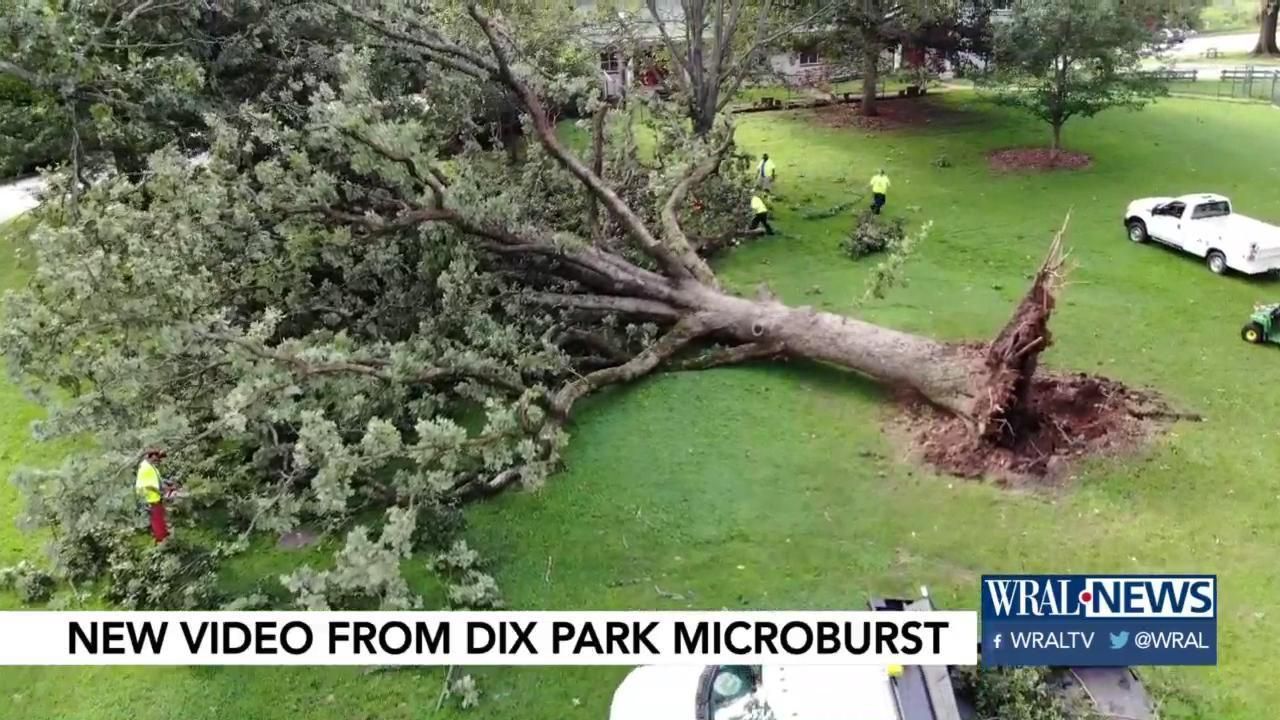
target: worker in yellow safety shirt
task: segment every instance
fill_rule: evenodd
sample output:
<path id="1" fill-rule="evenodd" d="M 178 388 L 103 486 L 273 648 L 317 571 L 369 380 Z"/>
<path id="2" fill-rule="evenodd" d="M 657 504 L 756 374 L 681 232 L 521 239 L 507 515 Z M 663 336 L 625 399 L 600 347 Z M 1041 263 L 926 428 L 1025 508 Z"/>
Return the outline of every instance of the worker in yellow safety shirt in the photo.
<path id="1" fill-rule="evenodd" d="M 751 198 L 751 205 L 753 214 L 753 218 L 750 225 L 750 229 L 753 230 L 763 226 L 767 235 L 774 235 L 773 230 L 768 221 L 769 208 L 758 193 Z"/>
<path id="2" fill-rule="evenodd" d="M 873 194 L 873 202 L 871 208 L 874 214 L 880 214 L 883 207 L 885 205 L 887 192 L 890 186 L 890 180 L 882 168 L 872 178 L 870 182 L 870 187 Z"/>
<path id="3" fill-rule="evenodd" d="M 757 181 L 759 186 L 767 192 L 772 191 L 773 183 L 776 177 L 776 166 L 767 153 L 762 155 L 761 161 L 757 168 Z"/>
<path id="4" fill-rule="evenodd" d="M 135 487 L 136 493 L 147 503 L 149 510 L 151 531 L 156 543 L 163 543 L 167 538 L 169 533 L 160 474 L 156 466 L 165 456 L 163 451 L 156 449 L 149 449 L 144 453 L 144 457 L 138 467 Z"/>

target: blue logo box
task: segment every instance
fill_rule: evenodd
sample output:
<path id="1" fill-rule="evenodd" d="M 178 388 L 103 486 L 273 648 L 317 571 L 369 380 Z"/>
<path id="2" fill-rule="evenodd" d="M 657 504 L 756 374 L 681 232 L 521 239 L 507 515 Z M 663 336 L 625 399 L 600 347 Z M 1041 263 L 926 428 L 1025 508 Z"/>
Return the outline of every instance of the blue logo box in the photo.
<path id="1" fill-rule="evenodd" d="M 1217 575 L 983 575 L 982 580 L 982 628 L 981 663 L 988 666 L 1053 666 L 1098 667 L 1144 665 L 1217 665 Z"/>

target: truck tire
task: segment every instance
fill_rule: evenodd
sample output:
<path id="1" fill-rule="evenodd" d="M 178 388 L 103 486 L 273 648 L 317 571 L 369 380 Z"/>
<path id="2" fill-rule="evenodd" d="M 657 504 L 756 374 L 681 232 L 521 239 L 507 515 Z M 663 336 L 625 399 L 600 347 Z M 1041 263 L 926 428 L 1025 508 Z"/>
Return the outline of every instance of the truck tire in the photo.
<path id="1" fill-rule="evenodd" d="M 1215 274 L 1222 275 L 1227 272 L 1227 267 L 1225 255 L 1221 252 L 1216 250 L 1211 250 L 1206 257 L 1206 263 L 1209 269 Z"/>
<path id="2" fill-rule="evenodd" d="M 1145 243 L 1149 238 L 1145 224 L 1142 220 L 1134 219 L 1126 223 L 1127 230 L 1129 239 L 1133 242 L 1138 244 Z"/>
<path id="3" fill-rule="evenodd" d="M 1262 327 L 1259 323 L 1251 322 L 1242 327 L 1241 336 L 1244 341 L 1254 344 L 1261 344 L 1264 340 L 1264 332 Z"/>

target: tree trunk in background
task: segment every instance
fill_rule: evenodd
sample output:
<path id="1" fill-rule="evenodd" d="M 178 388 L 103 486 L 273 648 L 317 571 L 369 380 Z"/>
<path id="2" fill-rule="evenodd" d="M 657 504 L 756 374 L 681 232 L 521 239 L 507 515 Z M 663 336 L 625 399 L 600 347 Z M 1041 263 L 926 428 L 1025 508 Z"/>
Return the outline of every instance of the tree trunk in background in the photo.
<path id="1" fill-rule="evenodd" d="M 880 49 L 877 39 L 864 32 L 863 45 L 863 77 L 861 111 L 864 116 L 873 116 L 878 115 L 877 100 L 878 69 Z"/>
<path id="2" fill-rule="evenodd" d="M 1061 123 L 1052 123 L 1052 141 L 1051 150 L 1056 155 L 1061 148 L 1061 136 L 1063 124 Z"/>
<path id="3" fill-rule="evenodd" d="M 708 93 L 696 101 L 691 110 L 693 129 L 696 135 L 703 138 L 707 137 L 714 127 L 718 112 L 717 107 L 718 93 Z"/>
<path id="4" fill-rule="evenodd" d="M 1260 13 L 1260 29 L 1258 41 L 1253 51 L 1254 55 L 1280 55 L 1280 50 L 1277 46 L 1277 18 L 1280 13 L 1280 3 L 1275 0 L 1265 0 L 1262 5 Z"/>

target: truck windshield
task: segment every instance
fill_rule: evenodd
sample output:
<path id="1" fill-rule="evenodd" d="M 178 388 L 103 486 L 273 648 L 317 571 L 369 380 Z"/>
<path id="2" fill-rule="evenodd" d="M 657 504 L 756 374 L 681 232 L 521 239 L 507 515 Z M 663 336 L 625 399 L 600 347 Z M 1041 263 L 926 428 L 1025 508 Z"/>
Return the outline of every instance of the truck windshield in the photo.
<path id="1" fill-rule="evenodd" d="M 1228 202 L 1224 201 L 1216 201 L 1197 205 L 1194 209 L 1192 215 L 1192 219 L 1199 219 L 1219 217 L 1225 216 L 1230 214 L 1230 206 Z"/>

